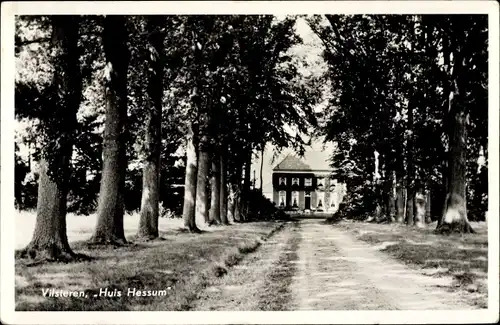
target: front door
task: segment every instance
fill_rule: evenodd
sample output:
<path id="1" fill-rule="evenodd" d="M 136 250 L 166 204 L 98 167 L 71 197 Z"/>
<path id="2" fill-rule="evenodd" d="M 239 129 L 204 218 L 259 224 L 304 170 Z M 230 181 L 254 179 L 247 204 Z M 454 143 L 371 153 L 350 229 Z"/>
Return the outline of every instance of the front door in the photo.
<path id="1" fill-rule="evenodd" d="M 309 192 L 306 192 L 305 197 L 305 205 L 304 209 L 310 209 L 311 207 L 311 197 Z"/>

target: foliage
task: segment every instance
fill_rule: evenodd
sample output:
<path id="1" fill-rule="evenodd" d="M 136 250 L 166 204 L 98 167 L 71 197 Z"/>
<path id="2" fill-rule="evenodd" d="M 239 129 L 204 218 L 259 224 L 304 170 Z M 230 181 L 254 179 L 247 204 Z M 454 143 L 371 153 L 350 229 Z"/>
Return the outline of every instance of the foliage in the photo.
<path id="1" fill-rule="evenodd" d="M 258 189 L 253 189 L 248 193 L 249 211 L 247 218 L 248 221 L 261 221 L 284 220 L 289 220 L 290 218 L 286 213 L 276 207 L 274 203 L 264 196 L 262 194 Z"/>
<path id="2" fill-rule="evenodd" d="M 161 26 L 157 31 L 164 39 L 165 54 L 157 56 L 164 63 L 163 94 L 161 198 L 164 208 L 178 213 L 182 196 L 184 157 L 184 141 L 188 125 L 193 125 L 213 153 L 227 152 L 227 168 L 233 183 L 241 184 L 242 165 L 247 161 L 249 152 L 257 152 L 270 143 L 277 151 L 292 146 L 300 155 L 307 146 L 312 130 L 337 144 L 332 159 L 336 179 L 347 184 L 349 215 L 370 214 L 380 197 L 377 183 L 389 180 L 394 170 L 399 180 L 428 186 L 439 196 L 444 187 L 448 145 L 446 120 L 451 71 L 450 54 L 457 48 L 464 49 L 468 79 L 462 81 L 465 91 L 462 101 L 469 113 L 467 163 L 468 207 L 472 219 L 481 219 L 487 205 L 487 177 L 488 171 L 487 128 L 481 127 L 487 118 L 487 30 L 485 17 L 470 15 L 457 17 L 434 15 L 331 15 L 306 17 L 308 24 L 323 44 L 323 62 L 309 62 L 301 51 L 308 48 L 296 30 L 298 16 L 278 17 L 267 15 L 176 16 L 156 16 Z M 36 204 L 36 163 L 46 143 L 44 135 L 64 128 L 46 114 L 57 100 L 51 85 L 57 63 L 50 45 L 51 27 L 49 16 L 20 16 L 16 21 L 16 119 L 22 125 L 16 129 L 16 204 L 25 209 Z M 82 98 L 72 136 L 74 144 L 68 210 L 85 214 L 92 213 L 96 205 L 102 162 L 102 137 L 104 118 L 104 54 L 102 50 L 103 16 L 81 16 L 78 33 L 79 72 L 82 84 Z M 146 82 L 152 56 L 147 25 L 149 16 L 130 16 L 126 19 L 131 57 L 128 75 L 128 162 L 125 207 L 131 212 L 140 206 L 144 153 L 144 109 L 149 107 Z M 409 141 L 413 144 L 413 163 L 415 167 L 415 180 L 405 179 L 408 162 L 406 158 Z M 374 150 L 380 154 L 380 178 L 374 178 Z M 314 108 L 326 98 L 326 109 L 319 115 Z M 409 110 L 413 111 L 413 124 L 409 125 Z"/>
<path id="3" fill-rule="evenodd" d="M 373 202 L 374 184 L 374 151 L 380 154 L 380 181 L 388 180 L 394 170 L 400 179 L 404 177 L 408 163 L 405 157 L 411 140 L 413 150 L 412 160 L 416 172 L 415 179 L 404 179 L 408 183 L 413 182 L 417 185 L 430 186 L 439 192 L 445 178 L 448 144 L 446 120 L 448 115 L 447 97 L 450 87 L 450 64 L 446 57 L 457 45 L 467 49 L 467 78 L 465 99 L 462 104 L 470 109 L 468 167 L 469 196 L 470 210 L 485 212 L 484 200 L 488 190 L 476 182 L 481 168 L 487 170 L 487 153 L 483 150 L 487 145 L 487 130 L 476 126 L 485 119 L 487 110 L 486 93 L 487 31 L 484 17 L 475 15 L 459 17 L 433 15 L 429 16 L 338 15 L 310 16 L 307 22 L 320 38 L 324 46 L 323 56 L 329 67 L 325 75 L 331 83 L 333 95 L 324 114 L 327 121 L 323 129 L 328 141 L 336 141 L 338 149 L 332 156 L 332 165 L 338 180 L 348 182 L 350 208 L 362 214 L 370 211 L 369 202 Z M 481 152 L 484 156 L 484 163 L 479 169 L 477 162 Z M 447 44 L 450 35 L 456 35 L 455 43 Z M 409 110 L 413 111 L 413 124 L 409 125 Z M 454 19 L 464 19 L 465 25 L 459 25 Z"/>

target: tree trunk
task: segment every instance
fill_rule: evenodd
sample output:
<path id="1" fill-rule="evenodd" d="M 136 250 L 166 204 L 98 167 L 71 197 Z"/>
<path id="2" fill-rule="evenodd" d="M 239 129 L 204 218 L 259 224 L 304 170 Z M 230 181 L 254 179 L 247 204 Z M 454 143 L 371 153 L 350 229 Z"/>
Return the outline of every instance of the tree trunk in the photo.
<path id="1" fill-rule="evenodd" d="M 241 201 L 241 185 L 235 185 L 236 188 L 233 201 L 233 217 L 235 222 L 240 222 L 242 221 L 241 214 L 241 207 L 240 209 Z"/>
<path id="2" fill-rule="evenodd" d="M 453 55 L 453 72 L 451 78 L 453 85 L 450 92 L 448 114 L 448 130 L 450 147 L 448 167 L 449 169 L 449 176 L 447 190 L 447 194 L 444 206 L 444 213 L 442 219 L 442 224 L 437 227 L 439 231 L 445 233 L 451 232 L 470 233 L 474 232 L 468 221 L 467 215 L 466 196 L 466 161 L 467 139 L 467 125 L 469 117 L 464 106 L 464 99 L 463 80 L 466 76 L 464 70 L 465 60 L 462 52 L 465 48 L 461 48 L 456 43 L 457 40 L 461 40 L 463 32 L 459 32 L 451 41 L 456 41 L 449 47 L 456 49 Z M 457 31 L 462 30 L 455 23 L 450 30 Z"/>
<path id="3" fill-rule="evenodd" d="M 53 260 L 67 260 L 76 257 L 69 245 L 66 232 L 66 209 L 68 189 L 68 182 L 70 175 L 70 165 L 73 143 L 73 136 L 76 126 L 76 115 L 80 104 L 81 90 L 81 80 L 79 64 L 79 56 L 77 44 L 78 38 L 79 18 L 72 16 L 52 16 L 52 48 L 56 50 L 57 56 L 53 57 L 53 63 L 57 68 L 54 72 L 51 86 L 54 90 L 54 100 L 50 106 L 43 107 L 47 112 L 46 117 L 41 121 L 50 144 L 43 149 L 45 158 L 41 159 L 40 164 L 36 223 L 32 239 L 26 248 L 21 252 L 21 256 L 26 254 L 30 257 Z M 59 149 L 53 149 L 58 142 L 60 145 Z"/>
<path id="4" fill-rule="evenodd" d="M 265 145 L 264 145 L 261 151 L 261 156 L 260 173 L 260 193 L 263 194 L 263 171 L 264 159 Z"/>
<path id="5" fill-rule="evenodd" d="M 158 30 L 161 26 L 159 21 L 154 18 L 148 17 L 149 46 L 149 50 L 146 57 L 149 59 L 149 66 L 151 69 L 148 73 L 148 93 L 150 106 L 146 110 L 146 135 L 145 144 L 146 158 L 143 169 L 143 178 L 141 208 L 138 236 L 140 238 L 154 239 L 158 237 L 159 200 L 160 196 L 161 146 L 161 133 L 162 111 L 163 89 L 163 36 Z M 155 53 L 155 56 L 149 53 Z"/>
<path id="6" fill-rule="evenodd" d="M 35 228 L 32 239 L 28 246 L 24 249 L 23 254 L 27 253 L 29 257 L 53 260 L 67 260 L 73 258 L 74 254 L 69 245 L 66 232 L 66 215 L 67 193 L 67 185 L 61 183 L 49 177 L 48 172 L 47 161 L 43 158 L 40 163 L 38 192 L 37 213 Z M 62 176 L 62 168 L 68 169 L 69 165 L 68 161 L 68 156 L 59 158 L 61 165 L 59 168 Z"/>
<path id="7" fill-rule="evenodd" d="M 414 223 L 414 194 L 411 188 L 407 188 L 407 192 L 406 209 L 406 217 L 405 224 L 409 226 L 413 225 Z"/>
<path id="8" fill-rule="evenodd" d="M 448 116 L 448 111 L 451 106 L 450 97 L 450 82 L 444 82 L 443 89 L 444 99 L 443 116 L 442 114 L 443 124 L 443 133 L 448 135 L 448 139 L 450 137 L 448 124 L 450 123 Z M 449 74 L 451 70 L 450 57 L 450 50 L 448 37 L 443 34 L 442 40 L 444 68 L 445 68 L 448 74 Z M 442 181 L 444 185 L 445 194 L 449 187 L 449 176 L 448 159 L 444 159 L 441 165 L 442 177 Z M 445 195 L 445 204 L 444 202 L 441 215 L 438 219 L 437 227 L 438 229 L 442 226 L 444 217 L 446 210 L 446 202 L 447 200 Z M 450 148 L 448 148 L 448 156 L 449 152 Z"/>
<path id="9" fill-rule="evenodd" d="M 229 224 L 228 223 L 227 202 L 227 179 L 226 172 L 225 159 L 221 155 L 220 162 L 220 207 L 221 223 L 225 225 Z"/>
<path id="10" fill-rule="evenodd" d="M 404 223 L 405 213 L 404 190 L 404 189 L 403 185 L 400 179 L 397 180 L 396 191 L 396 222 L 400 223 Z"/>
<path id="11" fill-rule="evenodd" d="M 383 217 L 383 201 L 382 196 L 383 188 L 383 184 L 381 184 L 379 170 L 380 162 L 381 158 L 379 153 L 375 149 L 374 154 L 374 168 L 372 184 L 371 189 L 374 200 L 374 209 L 371 214 L 366 221 L 369 222 L 379 222 Z"/>
<path id="12" fill-rule="evenodd" d="M 396 203 L 397 199 L 396 182 L 395 172 L 389 172 L 386 174 L 390 175 L 390 179 L 388 180 L 386 197 L 387 199 L 386 209 L 387 217 L 389 222 L 393 222 L 396 221 Z"/>
<path id="13" fill-rule="evenodd" d="M 438 228 L 443 232 L 447 232 L 451 231 L 456 232 L 469 233 L 474 232 L 468 221 L 467 215 L 466 200 L 466 125 L 467 117 L 464 112 L 456 112 L 453 117 L 454 119 L 453 131 L 451 132 L 450 143 L 450 159 L 449 163 L 450 173 L 449 185 L 445 202 L 442 224 Z"/>
<path id="14" fill-rule="evenodd" d="M 413 126 L 414 104 L 415 98 L 411 98 L 408 107 L 408 129 L 410 132 L 407 144 L 407 195 L 406 214 L 406 218 L 405 223 L 409 226 L 414 225 L 414 209 L 415 187 L 415 175 L 413 158 Z"/>
<path id="15" fill-rule="evenodd" d="M 196 225 L 195 215 L 197 188 L 197 171 L 198 165 L 197 158 L 197 154 L 195 142 L 195 133 L 191 124 L 189 128 L 187 136 L 186 157 L 186 166 L 185 181 L 184 192 L 183 215 L 184 225 L 187 230 L 191 232 L 201 232 Z"/>
<path id="16" fill-rule="evenodd" d="M 209 222 L 208 210 L 209 206 L 208 186 L 209 164 L 209 153 L 205 145 L 200 146 L 198 166 L 196 200 L 196 221 L 199 223 L 204 223 L 208 224 Z M 204 143 L 205 138 L 201 143 Z"/>
<path id="17" fill-rule="evenodd" d="M 414 225 L 419 228 L 423 228 L 425 225 L 425 218 L 426 206 L 425 195 L 423 190 L 419 190 L 415 195 L 415 200 L 414 207 L 415 205 L 414 221 Z"/>
<path id="18" fill-rule="evenodd" d="M 159 236 L 158 228 L 159 208 L 159 184 L 160 162 L 160 157 L 158 156 L 156 161 L 150 161 L 146 162 L 143 168 L 143 181 L 142 192 L 141 207 L 139 227 L 137 237 L 145 239 L 153 239 Z"/>
<path id="19" fill-rule="evenodd" d="M 395 166 L 395 189 L 396 193 L 395 194 L 396 198 L 395 205 L 396 212 L 395 218 L 397 223 L 403 223 L 405 219 L 405 201 L 404 190 L 405 186 L 404 177 L 404 156 L 403 152 L 402 143 L 396 143 Z"/>
<path id="20" fill-rule="evenodd" d="M 245 221 L 248 219 L 249 207 L 249 199 L 251 179 L 251 164 L 252 152 L 250 148 L 245 160 L 244 171 L 243 189 L 240 196 L 239 201 L 241 221 Z"/>
<path id="21" fill-rule="evenodd" d="M 107 64 L 105 99 L 106 103 L 106 115 L 103 144 L 103 165 L 97 213 L 98 219 L 95 231 L 89 242 L 100 244 L 122 244 L 126 243 L 123 226 L 125 174 L 127 165 L 126 156 L 126 131 L 127 109 L 127 73 L 129 61 L 129 50 L 127 44 L 126 16 L 105 16 L 103 43 Z"/>
<path id="22" fill-rule="evenodd" d="M 426 209 L 425 213 L 426 223 L 428 224 L 432 223 L 431 207 L 431 197 L 432 199 L 431 193 L 432 195 L 430 184 L 426 193 Z"/>
<path id="23" fill-rule="evenodd" d="M 229 184 L 228 188 L 229 192 L 227 202 L 227 215 L 228 223 L 234 222 L 234 196 L 235 196 L 232 184 Z"/>
<path id="24" fill-rule="evenodd" d="M 212 161 L 212 170 L 211 175 L 212 173 L 211 184 L 211 198 L 209 215 L 210 223 L 215 224 L 221 224 L 220 195 L 220 164 L 219 157 L 215 156 Z"/>
<path id="25" fill-rule="evenodd" d="M 234 222 L 241 222 L 240 205 L 241 182 L 242 167 L 239 163 L 236 167 L 236 169 L 235 173 L 232 178 L 231 183 L 231 189 L 232 207 L 231 212 L 233 219 Z"/>

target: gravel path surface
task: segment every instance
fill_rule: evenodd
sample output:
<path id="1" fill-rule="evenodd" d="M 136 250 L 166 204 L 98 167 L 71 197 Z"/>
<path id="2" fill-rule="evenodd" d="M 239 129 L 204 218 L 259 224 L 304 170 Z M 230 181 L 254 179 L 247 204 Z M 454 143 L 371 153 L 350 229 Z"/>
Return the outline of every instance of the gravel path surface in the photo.
<path id="1" fill-rule="evenodd" d="M 225 276 L 217 280 L 203 292 L 193 306 L 192 310 L 248 311 L 263 310 L 432 310 L 474 309 L 457 294 L 446 290 L 450 280 L 446 278 L 437 278 L 424 275 L 404 265 L 365 243 L 355 239 L 346 232 L 329 225 L 323 225 L 321 220 L 306 219 L 299 222 L 289 223 L 285 228 L 263 243 L 257 251 L 248 255 Z"/>

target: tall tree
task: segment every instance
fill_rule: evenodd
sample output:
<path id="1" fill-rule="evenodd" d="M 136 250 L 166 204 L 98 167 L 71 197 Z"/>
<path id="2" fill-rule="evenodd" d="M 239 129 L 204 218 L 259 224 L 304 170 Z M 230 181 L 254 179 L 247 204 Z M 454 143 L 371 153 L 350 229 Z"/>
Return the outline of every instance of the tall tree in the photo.
<path id="1" fill-rule="evenodd" d="M 49 97 L 46 103 L 41 106 L 40 117 L 44 138 L 39 179 L 36 223 L 32 239 L 24 251 L 31 257 L 53 259 L 57 260 L 74 258 L 75 256 L 68 243 L 66 231 L 66 211 L 68 188 L 68 182 L 70 175 L 70 164 L 76 127 L 76 115 L 80 104 L 82 82 L 80 73 L 78 43 L 80 18 L 76 16 L 61 16 L 55 15 L 50 17 L 50 23 L 52 28 L 51 43 L 52 54 L 50 60 L 54 70 L 48 90 Z"/>
<path id="2" fill-rule="evenodd" d="M 210 184 L 211 186 L 211 198 L 210 209 L 209 213 L 210 223 L 218 224 L 222 224 L 221 215 L 221 210 L 220 199 L 221 201 L 220 192 L 221 182 L 220 163 L 217 156 L 212 159 L 211 180 Z"/>
<path id="3" fill-rule="evenodd" d="M 405 221 L 406 225 L 411 226 L 414 224 L 414 210 L 415 188 L 415 174 L 414 167 L 413 144 L 414 103 L 415 99 L 411 98 L 409 102 L 408 109 L 408 127 L 409 135 L 407 141 L 407 154 L 406 158 L 407 164 L 407 176 L 406 180 L 407 188 L 406 211 L 406 219 Z"/>
<path id="4" fill-rule="evenodd" d="M 448 120 L 448 133 L 450 144 L 448 168 L 449 168 L 446 199 L 441 223 L 437 229 L 443 232 L 454 231 L 469 233 L 474 231 L 468 222 L 467 211 L 466 169 L 467 163 L 467 131 L 470 115 L 470 110 L 467 106 L 467 84 L 468 72 L 472 60 L 471 55 L 472 50 L 481 50 L 486 44 L 481 42 L 485 37 L 481 37 L 484 32 L 484 20 L 475 21 L 470 18 L 466 20 L 467 28 L 463 29 L 459 23 L 458 17 L 450 17 L 445 25 L 445 29 L 450 38 L 450 45 L 453 50 L 452 63 L 451 84 L 449 97 Z"/>
<path id="5" fill-rule="evenodd" d="M 210 161 L 210 157 L 219 164 L 219 158 L 213 154 L 217 147 L 217 123 L 214 117 L 220 98 L 221 76 L 227 67 L 225 59 L 233 45 L 231 33 L 232 27 L 230 23 L 234 18 L 230 16 L 225 17 L 211 16 L 195 16 L 188 18 L 186 25 L 193 37 L 193 54 L 189 61 L 190 72 L 188 78 L 193 81 L 195 91 L 191 101 L 196 112 L 194 118 L 198 126 L 195 136 L 198 140 L 197 144 L 198 156 L 198 165 L 195 185 L 197 194 L 195 200 L 196 214 L 199 220 L 207 220 L 208 195 L 206 189 Z M 210 201 L 210 210 L 215 209 L 214 205 L 219 206 L 220 202 L 217 193 L 217 200 Z M 217 192 L 221 191 L 218 186 Z"/>
<path id="6" fill-rule="evenodd" d="M 265 145 L 264 145 L 261 150 L 260 155 L 260 171 L 259 175 L 260 179 L 260 191 L 262 195 L 263 193 L 263 173 L 264 159 Z"/>
<path id="7" fill-rule="evenodd" d="M 208 185 L 209 181 L 208 178 L 210 165 L 208 145 L 208 141 L 206 136 L 203 136 L 199 146 L 199 155 L 198 164 L 196 201 L 196 219 L 198 222 L 209 223 L 209 206 L 210 208 L 209 199 Z"/>
<path id="8" fill-rule="evenodd" d="M 126 243 L 123 226 L 125 174 L 127 166 L 126 146 L 127 142 L 127 73 L 130 55 L 127 42 L 128 36 L 126 28 L 126 17 L 110 15 L 104 18 L 103 44 L 106 60 L 105 83 L 106 115 L 103 144 L 103 165 L 98 207 L 97 212 L 98 218 L 94 234 L 90 240 L 91 243 L 106 244 L 122 244 Z"/>
<path id="9" fill-rule="evenodd" d="M 196 135 L 197 129 L 193 130 L 193 125 L 190 123 L 186 139 L 186 168 L 184 188 L 183 218 L 185 228 L 191 232 L 200 232 L 200 231 L 196 224 L 195 214 L 196 208 L 197 177 L 198 163 L 198 154 L 196 148 Z"/>
<path id="10" fill-rule="evenodd" d="M 159 200 L 160 196 L 160 173 L 161 167 L 160 163 L 161 149 L 161 135 L 163 91 L 164 49 L 164 35 L 162 31 L 162 24 L 165 20 L 160 16 L 151 16 L 147 18 L 148 45 L 146 57 L 147 58 L 148 72 L 147 88 L 148 96 L 148 107 L 146 107 L 146 124 L 145 147 L 146 155 L 143 170 L 142 195 L 139 227 L 138 236 L 151 239 L 158 237 Z"/>
<path id="11" fill-rule="evenodd" d="M 227 178 L 226 163 L 225 154 L 223 153 L 221 154 L 220 163 L 220 206 L 221 224 L 226 225 L 230 222 L 228 221 L 227 202 L 228 197 L 227 190 Z"/>

